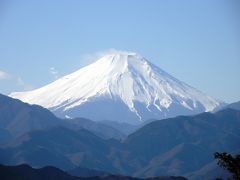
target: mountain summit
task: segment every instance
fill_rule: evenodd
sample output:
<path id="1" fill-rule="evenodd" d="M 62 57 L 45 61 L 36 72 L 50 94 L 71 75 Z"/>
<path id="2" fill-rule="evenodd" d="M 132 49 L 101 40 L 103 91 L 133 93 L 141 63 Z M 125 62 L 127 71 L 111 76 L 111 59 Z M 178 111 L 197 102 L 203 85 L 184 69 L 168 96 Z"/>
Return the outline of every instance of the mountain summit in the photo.
<path id="1" fill-rule="evenodd" d="M 66 117 L 84 117 L 96 120 L 111 120 L 132 123 L 136 123 L 155 118 L 160 119 L 168 117 L 172 117 L 178 115 L 185 115 L 198 113 L 206 111 L 211 111 L 223 104 L 173 77 L 144 58 L 136 53 L 130 52 L 117 51 L 107 54 L 95 62 L 71 74 L 65 76 L 57 80 L 52 83 L 41 88 L 26 92 L 15 92 L 10 94 L 10 96 L 32 104 L 37 104 L 47 108 L 59 116 Z"/>

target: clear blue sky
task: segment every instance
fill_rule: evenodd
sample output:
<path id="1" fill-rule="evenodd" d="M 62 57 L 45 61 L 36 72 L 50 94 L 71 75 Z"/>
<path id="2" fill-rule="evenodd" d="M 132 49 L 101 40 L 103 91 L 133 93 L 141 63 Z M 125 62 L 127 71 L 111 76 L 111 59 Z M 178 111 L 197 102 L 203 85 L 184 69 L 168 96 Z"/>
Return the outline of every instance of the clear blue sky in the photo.
<path id="1" fill-rule="evenodd" d="M 0 0 L 0 93 L 7 94 L 13 91 L 20 91 L 39 87 L 53 81 L 57 77 L 70 73 L 89 63 L 86 59 L 89 55 L 112 48 L 123 50 L 136 51 L 175 77 L 212 96 L 227 102 L 232 102 L 240 100 L 240 0 L 201 0 L 197 1 L 187 0 L 72 0 Z"/>

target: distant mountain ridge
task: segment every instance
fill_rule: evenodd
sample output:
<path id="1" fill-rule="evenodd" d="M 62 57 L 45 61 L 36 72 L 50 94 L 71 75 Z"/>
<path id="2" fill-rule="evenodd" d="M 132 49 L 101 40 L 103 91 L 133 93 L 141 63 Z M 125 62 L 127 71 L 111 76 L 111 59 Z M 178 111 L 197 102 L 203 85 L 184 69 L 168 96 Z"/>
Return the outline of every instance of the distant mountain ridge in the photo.
<path id="1" fill-rule="evenodd" d="M 120 139 L 125 137 L 127 135 L 108 125 L 102 123 L 98 123 L 87 119 L 79 118 L 68 120 L 70 119 L 59 119 L 52 113 L 48 110 L 40 106 L 36 105 L 30 105 L 26 103 L 21 102 L 20 100 L 11 98 L 7 96 L 0 94 L 0 144 L 6 143 L 13 138 L 17 138 L 16 137 L 32 131 L 39 130 L 48 129 L 54 127 L 61 126 L 66 127 L 77 130 L 82 128 L 87 129 L 95 134 L 99 135 L 99 136 L 107 139 L 112 138 Z"/>
<path id="2" fill-rule="evenodd" d="M 201 167 L 205 166 L 205 165 L 214 161 L 213 157 L 213 153 L 217 151 L 224 152 L 232 152 L 240 150 L 240 111 L 229 109 L 225 109 L 214 114 L 208 113 L 204 113 L 193 116 L 180 116 L 175 118 L 157 121 L 148 124 L 129 136 L 125 142 L 134 156 L 142 157 L 141 161 L 145 163 L 151 161 L 148 165 L 140 171 L 135 174 L 137 176 L 166 173 L 167 174 L 177 174 L 186 175 L 190 173 L 186 171 L 195 171 Z M 210 177 L 211 173 L 206 176 L 202 175 L 203 179 L 213 179 L 217 177 Z"/>
<path id="3" fill-rule="evenodd" d="M 97 176 L 87 177 L 81 177 L 73 176 L 57 168 L 49 166 L 38 169 L 35 169 L 25 164 L 17 166 L 8 166 L 0 165 L 0 179 L 5 180 L 57 180 L 144 180 L 144 179 L 142 179 L 130 177 L 118 175 Z M 182 177 L 157 177 L 155 178 L 149 178 L 145 179 L 146 180 L 186 180 L 186 178 Z"/>
<path id="4" fill-rule="evenodd" d="M 209 164 L 213 162 L 213 153 L 217 151 L 235 152 L 240 150 L 240 111 L 230 109 L 226 109 L 215 113 L 204 113 L 193 116 L 180 116 L 173 118 L 151 122 L 130 135 L 123 141 L 111 139 L 106 139 L 89 130 L 82 128 L 67 126 L 51 126 L 45 129 L 35 129 L 10 140 L 7 144 L 0 146 L 0 163 L 12 165 L 23 163 L 27 163 L 35 167 L 42 167 L 47 165 L 51 165 L 66 170 L 70 170 L 77 167 L 83 167 L 106 172 L 129 175 L 140 177 L 147 177 L 167 175 L 194 177 L 194 171 L 198 174 L 208 171 L 208 176 L 215 174 L 207 170 Z M 11 108 L 16 106 L 6 106 L 5 110 L 1 112 L 11 112 Z M 204 174 L 200 174 L 203 179 L 208 179 Z M 214 172 L 216 169 L 209 166 Z M 17 104 L 21 103 L 17 99 Z"/>
<path id="5" fill-rule="evenodd" d="M 149 119 L 160 119 L 182 115 L 187 115 L 200 113 L 206 111 L 211 111 L 224 105 L 224 103 L 204 94 L 170 75 L 161 69 L 151 63 L 143 57 L 136 53 L 120 51 L 116 51 L 105 55 L 94 63 L 87 66 L 71 74 L 65 76 L 43 87 L 31 91 L 10 93 L 10 96 L 32 104 L 37 104 L 49 109 L 57 115 L 61 117 L 82 117 L 97 121 L 108 120 L 120 122 L 125 122 L 133 124 L 140 123 Z"/>
<path id="6" fill-rule="evenodd" d="M 229 104 L 228 105 L 223 107 L 223 109 L 232 108 L 230 109 L 240 110 L 240 101 L 236 102 Z"/>
<path id="7" fill-rule="evenodd" d="M 29 104 L 21 102 L 20 100 L 10 98 L 10 97 L 0 94 L 0 138 L 3 142 L 14 137 L 16 137 L 22 134 L 35 130 L 44 129 L 56 126 L 63 124 L 63 122 L 52 114 L 51 112 L 46 109 L 41 107 L 42 106 L 34 105 L 30 106 Z M 7 136 L 7 139 L 3 140 L 3 136 Z M 3 133 L 4 131 L 5 133 L 4 135 Z M 7 132 L 8 135 L 6 135 Z"/>

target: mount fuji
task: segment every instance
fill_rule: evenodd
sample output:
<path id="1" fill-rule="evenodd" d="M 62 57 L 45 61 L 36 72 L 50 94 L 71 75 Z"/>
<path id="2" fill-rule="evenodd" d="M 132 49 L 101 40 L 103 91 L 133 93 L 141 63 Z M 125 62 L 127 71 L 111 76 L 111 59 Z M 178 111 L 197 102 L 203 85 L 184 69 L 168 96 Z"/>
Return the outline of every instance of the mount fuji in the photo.
<path id="1" fill-rule="evenodd" d="M 161 119 L 169 117 L 173 117 L 179 115 L 189 115 L 207 111 L 212 111 L 224 105 L 224 103 L 204 94 L 183 82 L 175 78 L 151 63 L 143 57 L 136 53 L 130 52 L 116 51 L 107 54 L 93 63 L 71 74 L 65 76 L 43 87 L 31 91 L 23 92 L 15 92 L 8 95 L 31 104 L 37 104 L 47 108 L 60 117 L 82 117 L 89 118 L 96 121 L 105 120 L 110 120 L 120 122 L 126 122 L 134 124 L 143 122 L 149 119 Z"/>

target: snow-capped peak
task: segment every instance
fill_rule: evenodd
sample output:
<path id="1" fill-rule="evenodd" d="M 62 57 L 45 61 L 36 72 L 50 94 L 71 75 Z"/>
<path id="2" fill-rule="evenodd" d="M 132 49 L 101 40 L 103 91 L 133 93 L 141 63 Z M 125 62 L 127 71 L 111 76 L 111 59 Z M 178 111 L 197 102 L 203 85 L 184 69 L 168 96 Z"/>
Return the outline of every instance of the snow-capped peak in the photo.
<path id="1" fill-rule="evenodd" d="M 105 55 L 94 63 L 87 66 L 71 74 L 65 76 L 46 86 L 32 91 L 24 92 L 18 92 L 10 94 L 11 97 L 15 97 L 32 104 L 38 104 L 50 109 L 58 115 L 74 117 L 78 116 L 90 118 L 94 120 L 102 120 L 107 119 L 112 120 L 132 122 L 141 121 L 151 118 L 159 118 L 169 117 L 182 114 L 189 114 L 213 110 L 222 104 L 220 102 L 208 96 L 180 81 L 173 77 L 154 65 L 138 54 L 133 52 L 119 51 L 115 51 Z"/>

